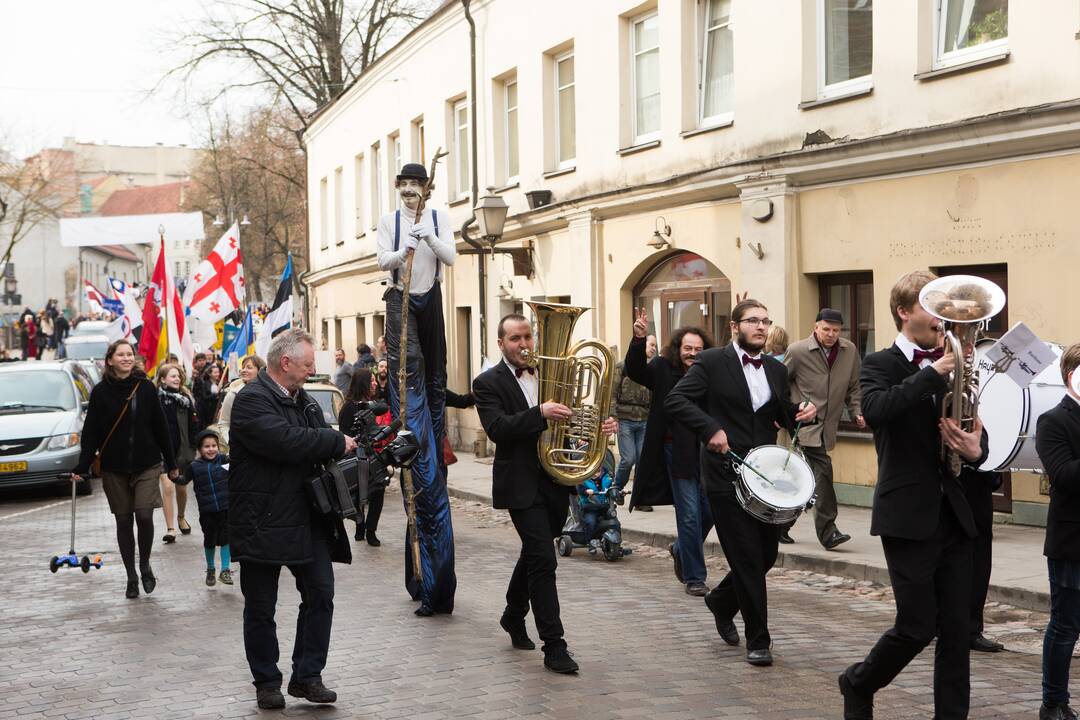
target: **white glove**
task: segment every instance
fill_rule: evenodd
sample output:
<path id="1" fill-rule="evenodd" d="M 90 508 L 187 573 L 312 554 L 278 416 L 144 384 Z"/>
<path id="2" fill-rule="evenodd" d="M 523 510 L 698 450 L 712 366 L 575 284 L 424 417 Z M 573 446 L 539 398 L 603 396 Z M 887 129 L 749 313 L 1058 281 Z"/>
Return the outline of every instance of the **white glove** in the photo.
<path id="1" fill-rule="evenodd" d="M 432 226 L 424 222 L 414 223 L 408 235 L 420 241 L 424 241 L 430 243 L 436 239 L 436 237 Z"/>
<path id="2" fill-rule="evenodd" d="M 408 235 L 403 238 L 402 243 L 406 251 L 412 250 L 415 251 L 419 245 L 419 241 L 414 237 L 410 235 Z"/>

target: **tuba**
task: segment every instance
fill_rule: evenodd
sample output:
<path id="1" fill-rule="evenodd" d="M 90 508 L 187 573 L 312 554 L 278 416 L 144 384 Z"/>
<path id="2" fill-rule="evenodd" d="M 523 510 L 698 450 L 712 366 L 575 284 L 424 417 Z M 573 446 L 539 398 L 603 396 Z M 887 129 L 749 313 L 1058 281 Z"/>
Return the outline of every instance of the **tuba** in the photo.
<path id="1" fill-rule="evenodd" d="M 1004 291 L 993 282 L 976 276 L 958 275 L 938 278 L 926 284 L 919 295 L 919 303 L 927 312 L 946 323 L 945 339 L 948 350 L 958 358 L 957 365 L 949 380 L 950 388 L 942 402 L 942 418 L 952 418 L 963 430 L 970 432 L 978 415 L 979 391 L 978 369 L 974 351 L 975 342 L 988 321 L 1002 310 L 1006 301 Z M 959 476 L 961 465 L 960 457 L 942 444 L 942 453 L 948 469 L 954 478 Z"/>
<path id="2" fill-rule="evenodd" d="M 608 411 L 612 390 L 613 357 L 609 348 L 597 339 L 585 339 L 571 345 L 573 330 L 578 318 L 590 308 L 569 305 L 529 301 L 529 305 L 537 319 L 536 352 L 525 354 L 528 365 L 537 369 L 540 402 L 558 402 L 572 409 L 573 415 L 568 421 L 549 420 L 547 428 L 538 440 L 538 453 L 542 467 L 561 485 L 572 486 L 591 478 L 604 462 L 607 442 L 600 428 Z"/>

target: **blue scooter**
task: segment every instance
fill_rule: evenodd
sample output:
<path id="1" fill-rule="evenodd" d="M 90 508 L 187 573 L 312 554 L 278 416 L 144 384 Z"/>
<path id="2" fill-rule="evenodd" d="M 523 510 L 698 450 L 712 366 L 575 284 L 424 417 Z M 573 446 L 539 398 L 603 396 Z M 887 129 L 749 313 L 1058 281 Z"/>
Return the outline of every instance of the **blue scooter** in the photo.
<path id="1" fill-rule="evenodd" d="M 85 573 L 89 573 L 91 566 L 99 570 L 103 564 L 103 558 L 99 552 L 92 557 L 85 555 L 79 558 L 75 551 L 76 486 L 75 482 L 71 484 L 71 515 L 70 548 L 67 554 L 52 557 L 49 562 L 49 568 L 52 573 L 56 573 L 61 568 L 79 568 Z M 61 473 L 57 477 L 62 480 L 70 481 L 72 473 Z"/>

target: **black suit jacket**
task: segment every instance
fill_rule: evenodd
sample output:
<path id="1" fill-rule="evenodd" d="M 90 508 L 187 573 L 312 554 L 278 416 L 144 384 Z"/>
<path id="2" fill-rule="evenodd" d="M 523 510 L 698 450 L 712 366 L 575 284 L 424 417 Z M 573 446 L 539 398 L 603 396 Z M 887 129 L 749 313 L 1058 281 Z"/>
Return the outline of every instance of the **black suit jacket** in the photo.
<path id="1" fill-rule="evenodd" d="M 920 369 L 895 345 L 867 356 L 863 362 L 860 378 L 863 416 L 872 429 L 878 458 L 878 473 L 872 513 L 871 534 L 918 540 L 931 538 L 938 525 L 943 493 L 965 533 L 974 538 L 977 533 L 971 509 L 965 496 L 961 482 L 981 482 L 974 470 L 985 458 L 988 452 L 987 434 L 983 432 L 981 457 L 964 469 L 959 480 L 950 476 L 941 457 L 941 436 L 938 428 L 941 402 L 948 387 L 946 380 L 930 366 Z"/>
<path id="2" fill-rule="evenodd" d="M 568 497 L 569 487 L 556 485 L 543 469 L 539 461 L 537 443 L 547 424 L 538 405 L 530 408 L 514 375 L 505 362 L 501 361 L 473 381 L 473 392 L 480 421 L 487 435 L 496 445 L 493 473 L 492 506 L 497 509 L 526 509 L 534 504 L 541 484 L 556 491 L 560 497 Z"/>
<path id="3" fill-rule="evenodd" d="M 1059 405 L 1043 414 L 1037 421 L 1036 448 L 1050 481 L 1050 497 L 1044 553 L 1048 558 L 1076 561 L 1080 561 L 1080 406 L 1071 397 L 1065 396 Z"/>
<path id="4" fill-rule="evenodd" d="M 776 444 L 777 424 L 790 430 L 794 429 L 797 406 L 791 402 L 787 369 L 779 360 L 763 355 L 764 369 L 773 397 L 754 413 L 749 389 L 740 358 L 734 346 L 730 344 L 724 347 L 706 350 L 698 355 L 697 361 L 666 397 L 665 407 L 670 416 L 691 429 L 705 445 L 718 430 L 724 429 L 731 449 L 742 458 L 752 449 L 761 445 Z M 730 491 L 730 466 L 724 456 L 704 448 L 701 453 L 703 474 L 706 490 Z"/>

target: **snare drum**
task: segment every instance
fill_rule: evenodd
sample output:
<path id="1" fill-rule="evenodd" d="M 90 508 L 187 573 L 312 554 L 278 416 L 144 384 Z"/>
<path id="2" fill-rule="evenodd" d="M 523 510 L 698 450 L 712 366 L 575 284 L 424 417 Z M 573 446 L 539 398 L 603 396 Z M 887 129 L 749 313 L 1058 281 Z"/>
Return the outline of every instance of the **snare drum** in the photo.
<path id="1" fill-rule="evenodd" d="M 1057 344 L 1045 343 L 1055 356 L 1055 362 L 1037 375 L 1025 390 L 1003 373 L 997 373 L 985 354 L 997 342 L 991 338 L 978 341 L 975 351 L 978 363 L 980 392 L 978 414 L 988 435 L 989 455 L 979 470 L 991 471 L 1043 472 L 1042 463 L 1036 452 L 1035 433 L 1038 418 L 1060 402 L 1065 393 L 1065 387 L 1060 375 L 1060 359 L 1063 349 Z"/>
<path id="2" fill-rule="evenodd" d="M 735 488 L 737 501 L 749 514 L 766 523 L 779 525 L 793 521 L 812 504 L 815 488 L 813 471 L 803 457 L 786 447 L 775 445 L 764 445 L 756 448 L 745 456 L 743 463 L 735 463 L 737 474 Z M 757 470 L 767 481 L 749 468 Z"/>

